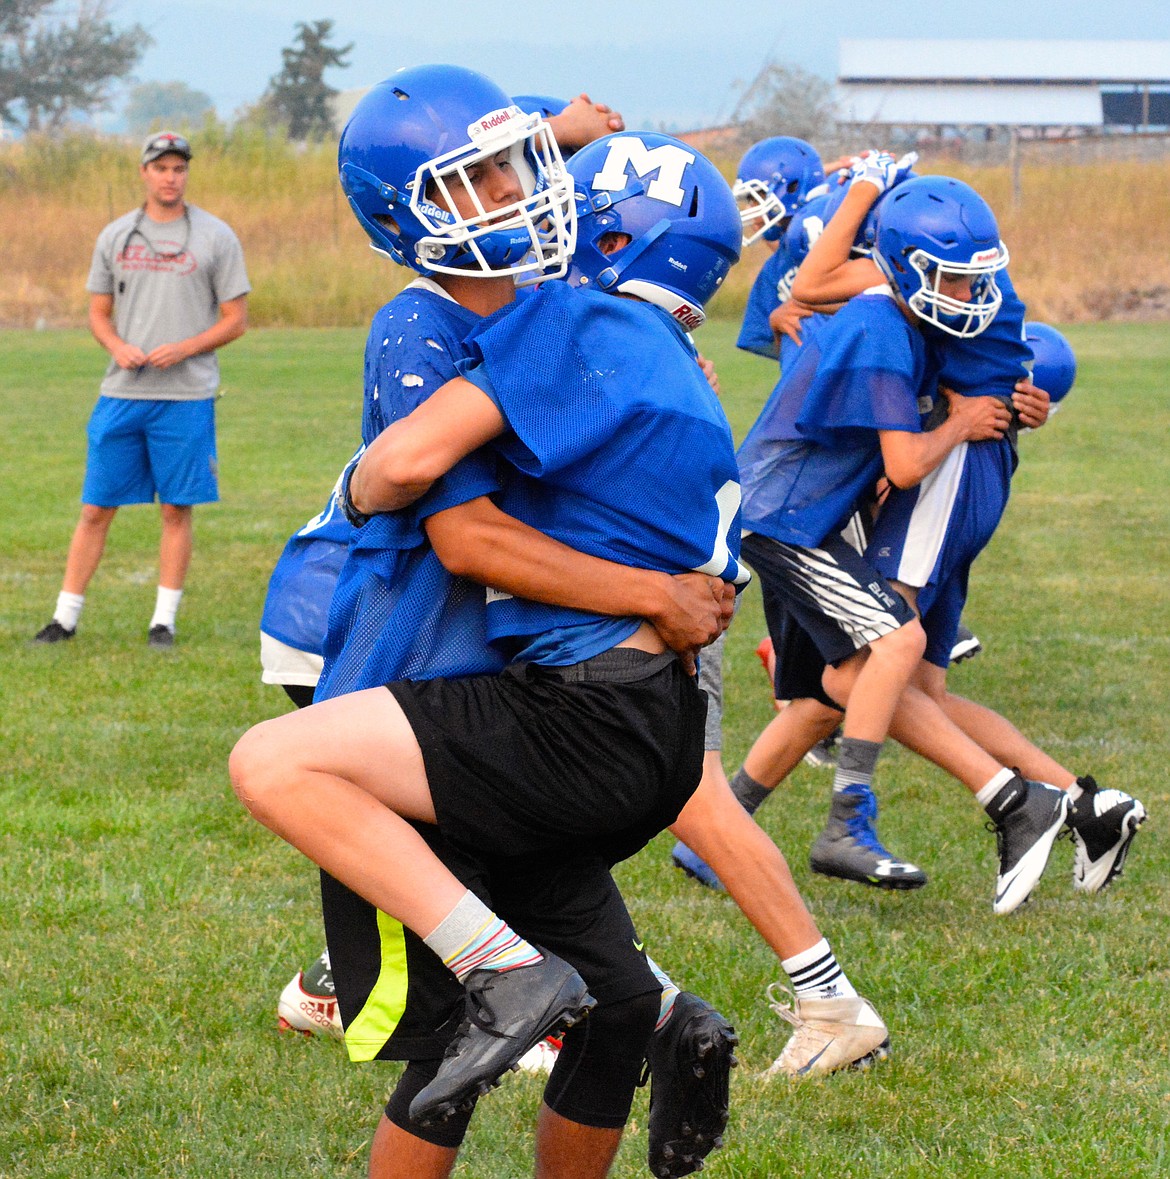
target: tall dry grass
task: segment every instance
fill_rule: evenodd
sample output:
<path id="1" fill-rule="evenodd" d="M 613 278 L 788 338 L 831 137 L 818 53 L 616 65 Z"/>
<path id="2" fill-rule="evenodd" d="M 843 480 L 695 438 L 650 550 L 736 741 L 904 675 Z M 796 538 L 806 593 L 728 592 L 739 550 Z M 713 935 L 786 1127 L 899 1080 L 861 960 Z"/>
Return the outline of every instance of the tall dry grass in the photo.
<path id="1" fill-rule="evenodd" d="M 922 160 L 920 171 L 950 170 L 979 189 L 995 209 L 1012 255 L 1012 276 L 1033 318 L 1063 323 L 1105 319 L 1170 318 L 1170 160 L 1024 166 L 1018 207 L 1013 202 L 1008 168 L 959 166 Z M 337 186 L 332 144 L 301 149 L 253 130 L 230 131 L 212 127 L 197 136 L 188 197 L 232 224 L 243 243 L 254 290 L 249 303 L 252 323 L 267 326 L 353 326 L 367 323 L 371 310 L 402 287 L 406 273 L 370 251 Z M 133 145 L 82 137 L 61 141 L 33 140 L 0 148 L 0 326 L 84 325 L 87 300 L 84 284 L 94 239 L 104 224 L 139 203 L 140 189 Z M 733 273 L 711 310 L 718 316 L 738 316 L 764 252 L 755 246 Z M 735 161 L 719 160 L 728 175 Z"/>

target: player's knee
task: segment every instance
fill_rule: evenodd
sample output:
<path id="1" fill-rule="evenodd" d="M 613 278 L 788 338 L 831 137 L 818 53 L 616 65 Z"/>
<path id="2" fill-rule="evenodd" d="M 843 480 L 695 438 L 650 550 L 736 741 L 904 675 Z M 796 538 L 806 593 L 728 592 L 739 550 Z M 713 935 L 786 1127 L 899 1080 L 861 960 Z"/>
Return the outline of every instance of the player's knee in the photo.
<path id="1" fill-rule="evenodd" d="M 617 1003 L 600 1005 L 591 1012 L 588 1019 L 570 1029 L 545 1090 L 544 1101 L 557 1115 L 579 1124 L 603 1129 L 620 1128 L 628 1119 L 634 1093 L 640 1079 L 647 1048 L 659 1015 L 660 993 L 653 991 Z"/>
<path id="2" fill-rule="evenodd" d="M 229 775 L 236 795 L 252 814 L 261 819 L 273 809 L 288 768 L 276 754 L 268 731 L 270 722 L 264 722 L 248 730 L 239 740 L 229 756 Z"/>
<path id="3" fill-rule="evenodd" d="M 111 507 L 105 507 L 83 503 L 81 510 L 79 521 L 80 526 L 90 530 L 103 532 L 108 529 L 118 509 Z"/>
<path id="4" fill-rule="evenodd" d="M 914 618 L 896 630 L 883 635 L 871 645 L 871 657 L 906 666 L 911 671 L 917 667 L 925 653 L 926 645 L 926 635 L 918 619 Z"/>
<path id="5" fill-rule="evenodd" d="M 430 1060 L 409 1061 L 385 1106 L 385 1116 L 390 1123 L 416 1138 L 441 1148 L 456 1149 L 460 1146 L 467 1132 L 476 1099 L 471 1097 L 468 1108 L 458 1110 L 444 1121 L 423 1127 L 409 1118 L 409 1107 L 415 1096 L 434 1079 L 442 1058 Z"/>

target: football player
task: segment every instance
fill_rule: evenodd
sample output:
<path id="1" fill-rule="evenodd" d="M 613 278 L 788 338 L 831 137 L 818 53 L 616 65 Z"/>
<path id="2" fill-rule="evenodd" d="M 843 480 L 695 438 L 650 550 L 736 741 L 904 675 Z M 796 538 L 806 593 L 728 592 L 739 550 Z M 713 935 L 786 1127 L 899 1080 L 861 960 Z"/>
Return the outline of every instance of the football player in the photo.
<path id="1" fill-rule="evenodd" d="M 507 99 L 476 75 L 433 68 L 396 76 L 364 101 L 347 129 L 341 150 L 343 182 L 356 214 L 380 249 L 427 274 L 375 318 L 367 356 L 366 437 L 372 441 L 384 425 L 427 397 L 467 351 L 463 336 L 484 316 L 510 308 L 515 274 L 541 276 L 559 266 L 568 236 L 567 193 L 554 149 L 536 124 L 517 119 Z M 332 929 L 329 934 L 351 1054 L 412 1056 L 375 1139 L 372 1174 L 394 1165 L 411 1174 L 446 1173 L 466 1123 L 460 1115 L 437 1133 L 420 1126 L 418 1092 L 428 1087 L 431 1106 L 441 1114 L 472 1099 L 556 1013 L 585 1005 L 583 992 L 550 954 L 541 955 L 426 859 L 410 828 L 383 831 L 382 852 L 399 847 L 425 870 L 405 877 L 384 854 L 336 858 L 320 845 L 333 837 L 297 824 L 313 814 L 294 801 L 274 824 L 339 869 L 338 874 L 428 932 L 428 943 L 470 980 L 486 1009 L 529 1008 L 534 987 L 527 978 L 557 968 L 547 1013 L 507 1040 L 503 1057 L 476 1024 L 465 1024 L 464 1052 L 439 1066 L 426 1062 L 445 1042 L 432 1025 L 403 1026 L 397 979 L 377 969 L 365 987 L 368 1002 L 349 1011 Z M 335 598 L 323 696 L 344 691 L 388 665 L 399 675 L 497 670 L 502 660 L 484 642 L 483 597 L 449 576 L 424 539 L 435 516 L 450 526 L 462 504 L 473 505 L 458 532 L 490 535 L 489 560 L 532 559 L 532 538 L 508 546 L 498 513 L 483 494 L 498 487 L 493 461 L 461 463 L 415 512 L 376 516 L 359 531 Z M 579 891 L 582 871 L 593 882 L 574 932 L 572 913 L 560 912 L 561 928 L 540 927 L 546 944 L 578 941 L 583 934 L 626 947 L 607 971 L 588 970 L 603 983 L 589 1038 L 570 1035 L 546 1092 L 538 1149 L 554 1151 L 571 1124 L 598 1130 L 604 1147 L 589 1152 L 601 1165 L 615 1149 L 641 1059 L 641 1043 L 660 1014 L 659 983 L 634 947 L 633 931 L 611 883 L 555 842 L 555 864 L 530 877 L 510 873 L 511 893 L 494 876 L 490 895 L 536 924 L 535 901 L 547 897 L 546 876 L 562 870 Z M 296 793 L 266 778 L 260 748 L 287 732 L 313 730 L 310 746 L 346 733 L 344 745 L 353 752 L 372 733 L 333 726 L 334 713 L 369 695 L 359 692 L 262 726 L 236 750 L 232 770 L 242 796 L 265 817 Z M 669 580 L 648 570 L 632 570 L 641 589 L 618 604 L 609 581 L 579 566 L 577 604 L 600 610 L 607 593 L 617 614 L 664 616 Z M 672 1083 L 656 1071 L 651 1147 L 663 1156 L 686 1108 L 672 1108 Z M 393 816 L 361 787 L 376 809 L 349 794 L 354 809 L 325 810 L 362 841 Z M 720 1054 L 724 1088 L 732 1038 L 729 1027 L 700 1008 L 698 1054 Z M 513 569 L 492 568 L 492 583 L 532 597 L 546 591 L 551 574 L 520 584 Z M 417 965 L 418 947 L 368 907 L 372 938 L 399 938 L 409 965 Z M 673 1154 L 708 1150 L 717 1143 L 709 1124 L 686 1131 Z M 711 577 L 697 574 L 719 620 L 724 610 Z M 463 1068 L 468 1045 L 492 1059 L 470 1074 Z M 409 763 L 360 758 L 367 771 L 409 768 Z M 675 678 L 673 659 L 662 671 L 686 695 L 688 680 Z M 347 640 L 365 627 L 377 635 L 375 642 Z M 325 877 L 327 923 L 336 882 Z M 335 908 L 342 924 L 354 915 L 344 901 Z M 482 141 L 458 147 L 469 126 Z M 465 874 L 482 888 L 483 872 L 471 866 Z M 687 1042 L 685 1027 L 673 1035 L 673 1046 Z M 447 909 L 436 929 L 430 911 Z M 421 142 L 404 134 L 422 124 Z"/>

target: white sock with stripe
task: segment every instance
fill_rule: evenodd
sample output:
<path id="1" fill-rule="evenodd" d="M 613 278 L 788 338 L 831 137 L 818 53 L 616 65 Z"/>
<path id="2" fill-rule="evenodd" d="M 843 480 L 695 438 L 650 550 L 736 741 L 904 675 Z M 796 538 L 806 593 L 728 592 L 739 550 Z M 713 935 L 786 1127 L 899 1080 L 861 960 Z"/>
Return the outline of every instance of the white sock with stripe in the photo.
<path id="1" fill-rule="evenodd" d="M 790 978 L 796 998 L 854 998 L 857 993 L 837 961 L 826 939 L 822 939 L 812 947 L 789 958 L 782 960 L 781 965 Z"/>

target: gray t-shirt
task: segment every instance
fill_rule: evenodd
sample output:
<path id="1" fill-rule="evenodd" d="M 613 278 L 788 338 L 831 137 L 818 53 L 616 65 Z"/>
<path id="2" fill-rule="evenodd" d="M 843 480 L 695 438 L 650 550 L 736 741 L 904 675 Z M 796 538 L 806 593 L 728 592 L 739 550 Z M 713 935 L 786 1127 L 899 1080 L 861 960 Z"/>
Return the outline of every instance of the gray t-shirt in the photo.
<path id="1" fill-rule="evenodd" d="M 222 221 L 201 209 L 188 205 L 189 229 L 186 218 L 159 224 L 136 209 L 106 226 L 97 239 L 86 287 L 91 294 L 114 295 L 114 327 L 121 338 L 148 353 L 161 344 L 178 342 L 207 330 L 220 320 L 219 306 L 250 291 L 241 245 L 232 230 Z M 124 370 L 111 361 L 100 388 L 103 395 L 127 399 L 194 400 L 214 396 L 220 380 L 216 352 L 196 356 L 166 369 Z"/>

